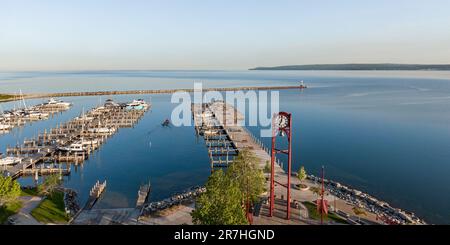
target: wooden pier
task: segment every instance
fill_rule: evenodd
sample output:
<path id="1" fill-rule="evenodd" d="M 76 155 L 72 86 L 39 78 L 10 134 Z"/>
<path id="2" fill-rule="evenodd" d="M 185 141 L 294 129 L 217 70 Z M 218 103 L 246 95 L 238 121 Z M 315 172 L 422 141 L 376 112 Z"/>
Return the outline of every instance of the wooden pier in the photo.
<path id="1" fill-rule="evenodd" d="M 77 117 L 67 123 L 61 124 L 54 128 L 40 133 L 31 139 L 24 139 L 23 144 L 14 146 L 7 146 L 6 155 L 17 157 L 23 159 L 20 163 L 13 166 L 9 166 L 6 170 L 6 174 L 15 178 L 19 177 L 30 172 L 29 168 L 36 169 L 36 165 L 47 162 L 81 164 L 110 137 L 116 133 L 120 128 L 133 127 L 143 116 L 150 106 L 149 105 L 144 109 L 133 109 L 119 104 L 109 105 L 105 104 Z M 49 173 L 53 171 L 39 171 L 40 174 Z"/>
<path id="2" fill-rule="evenodd" d="M 193 117 L 195 124 L 196 132 L 200 135 L 204 137 L 210 156 L 212 172 L 215 168 L 226 167 L 233 162 L 233 157 L 230 157 L 230 151 L 237 153 L 245 149 L 253 153 L 258 159 L 257 164 L 262 171 L 268 162 L 269 164 L 271 160 L 270 148 L 266 147 L 262 142 L 243 126 L 244 116 L 237 111 L 234 107 L 221 101 L 218 101 L 207 104 L 192 104 Z M 285 210 L 288 203 L 284 188 L 279 183 L 287 183 L 287 174 L 283 169 L 283 164 L 279 159 L 275 158 L 275 203 L 276 208 L 273 217 L 269 217 L 268 212 L 268 203 L 262 203 L 261 208 L 261 215 L 255 218 L 256 224 L 306 224 L 306 220 L 296 213 L 291 216 L 291 220 L 285 220 Z M 221 136 L 212 140 L 205 132 L 210 130 L 217 131 L 214 137 Z M 262 199 L 267 201 L 268 193 L 264 193 Z M 270 182 L 266 181 L 267 190 L 270 190 Z M 227 160 L 223 159 L 224 155 L 227 155 Z M 213 153 L 219 152 L 218 155 Z M 291 196 L 291 200 L 295 197 Z M 295 195 L 302 195 L 298 193 Z"/>
<path id="3" fill-rule="evenodd" d="M 143 209 L 142 208 L 148 200 L 150 195 L 151 187 L 150 183 L 142 185 L 141 185 L 139 190 L 138 193 L 138 198 L 136 204 L 136 208 L 141 209 Z"/>
<path id="4" fill-rule="evenodd" d="M 192 104 L 191 108 L 197 134 L 204 137 L 207 147 L 211 165 L 211 169 L 226 167 L 233 162 L 234 157 L 243 149 L 247 149 L 253 152 L 260 160 L 259 165 L 263 170 L 267 161 L 270 161 L 271 157 L 268 148 L 264 146 L 260 140 L 259 140 L 244 127 L 244 123 L 245 117 L 232 106 L 221 101 L 217 101 L 209 104 Z M 277 159 L 278 167 L 281 172 L 281 162 Z"/>
<path id="5" fill-rule="evenodd" d="M 89 197 L 83 209 L 84 210 L 91 210 L 99 199 L 106 189 L 106 180 L 102 183 L 101 184 L 98 180 L 95 184 L 90 191 Z"/>

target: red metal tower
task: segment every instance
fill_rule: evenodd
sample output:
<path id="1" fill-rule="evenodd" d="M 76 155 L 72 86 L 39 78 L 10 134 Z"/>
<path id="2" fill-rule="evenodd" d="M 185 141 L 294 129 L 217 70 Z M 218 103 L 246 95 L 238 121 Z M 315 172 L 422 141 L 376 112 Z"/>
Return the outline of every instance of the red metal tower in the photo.
<path id="1" fill-rule="evenodd" d="M 269 216 L 272 217 L 273 215 L 275 200 L 275 183 L 279 184 L 287 189 L 287 198 L 286 219 L 290 220 L 291 196 L 290 192 L 291 184 L 291 171 L 292 133 L 292 114 L 285 112 L 281 112 L 277 114 L 279 115 L 274 115 L 273 120 L 272 138 L 271 161 L 271 174 L 270 197 L 270 203 Z M 286 184 L 275 181 L 275 155 L 279 153 L 288 155 L 288 171 L 287 182 Z M 288 149 L 276 149 L 276 136 L 284 136 L 287 135 L 288 145 Z"/>
<path id="2" fill-rule="evenodd" d="M 321 198 L 316 201 L 317 205 L 317 211 L 320 213 L 321 217 L 321 223 L 323 226 L 324 216 L 328 214 L 328 201 L 324 199 L 325 192 L 324 183 L 324 166 L 322 166 L 322 175 Z"/>

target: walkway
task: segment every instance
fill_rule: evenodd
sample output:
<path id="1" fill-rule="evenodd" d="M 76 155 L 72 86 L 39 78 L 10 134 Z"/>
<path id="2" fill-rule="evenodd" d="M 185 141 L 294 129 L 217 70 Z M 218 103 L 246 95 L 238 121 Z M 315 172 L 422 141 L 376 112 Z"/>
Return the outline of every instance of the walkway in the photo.
<path id="1" fill-rule="evenodd" d="M 43 200 L 42 197 L 34 196 L 23 196 L 18 199 L 22 202 L 23 206 L 20 211 L 16 214 L 10 217 L 11 218 L 15 221 L 15 225 L 42 225 L 42 224 L 35 220 L 31 215 L 31 211 L 37 207 L 41 202 Z"/>

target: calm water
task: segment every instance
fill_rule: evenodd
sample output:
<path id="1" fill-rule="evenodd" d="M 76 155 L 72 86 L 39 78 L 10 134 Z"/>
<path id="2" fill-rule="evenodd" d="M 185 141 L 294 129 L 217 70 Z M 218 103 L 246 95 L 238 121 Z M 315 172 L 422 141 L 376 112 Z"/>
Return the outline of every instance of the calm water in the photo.
<path id="1" fill-rule="evenodd" d="M 86 91 L 130 89 L 191 88 L 194 81 L 203 82 L 205 87 L 217 87 L 255 85 L 288 85 L 303 80 L 311 87 L 303 92 L 295 90 L 280 91 L 281 109 L 292 112 L 294 117 L 294 169 L 303 164 L 311 174 L 317 174 L 321 165 L 325 165 L 327 177 L 347 184 L 372 194 L 398 207 L 413 211 L 432 223 L 449 223 L 450 212 L 446 211 L 450 206 L 450 81 L 450 72 L 298 72 L 244 71 L 236 72 L 142 71 L 138 72 L 22 73 L 0 73 L 0 91 L 15 92 L 20 89 L 24 92 Z M 204 183 L 209 173 L 209 164 L 204 142 L 196 138 L 193 127 L 162 128 L 159 123 L 169 116 L 174 105 L 170 103 L 170 95 L 152 96 L 153 108 L 134 129 L 122 129 L 112 138 L 81 167 L 77 168 L 65 182 L 66 186 L 78 189 L 82 197 L 86 197 L 88 190 L 97 179 L 108 179 L 108 191 L 99 205 L 103 207 L 125 207 L 134 205 L 138 188 L 141 183 L 151 180 L 154 190 L 151 198 L 155 200 L 169 196 L 173 192 L 182 190 L 190 186 Z M 81 112 L 99 104 L 99 98 L 91 97 L 65 98 L 76 105 L 70 110 L 52 119 L 14 130 L 11 134 L 0 136 L 0 151 L 4 151 L 7 144 L 14 144 L 34 135 L 40 130 L 54 126 L 59 122 L 69 120 Z M 130 101 L 134 96 L 119 96 L 113 98 L 119 101 Z M 4 109 L 12 107 L 13 103 L 1 104 Z M 33 100 L 26 103 L 33 104 L 42 100 Z M 257 134 L 259 128 L 249 128 Z M 21 180 L 31 184 L 32 180 Z M 262 139 L 269 145 L 269 139 Z M 150 96 L 142 96 L 149 101 Z"/>

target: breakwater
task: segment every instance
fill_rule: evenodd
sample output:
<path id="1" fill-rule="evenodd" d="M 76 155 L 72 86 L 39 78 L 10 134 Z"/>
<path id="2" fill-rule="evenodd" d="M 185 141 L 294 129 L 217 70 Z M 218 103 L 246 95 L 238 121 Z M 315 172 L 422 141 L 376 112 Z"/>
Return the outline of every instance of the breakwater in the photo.
<path id="1" fill-rule="evenodd" d="M 192 88 L 181 88 L 179 89 L 167 89 L 145 90 L 135 90 L 113 91 L 97 91 L 75 92 L 67 92 L 45 93 L 24 94 L 23 97 L 26 99 L 48 98 L 55 97 L 67 97 L 90 96 L 120 95 L 143 94 L 169 94 L 179 92 L 184 92 L 191 93 L 196 90 Z M 224 92 L 229 91 L 237 91 L 260 90 L 276 90 L 299 89 L 306 89 L 307 87 L 303 85 L 298 85 L 296 86 L 246 86 L 242 87 L 208 88 L 203 88 L 202 90 L 203 92 L 214 91 Z M 17 99 L 15 97 L 7 98 L 6 99 L 0 100 L 0 102 L 13 101 Z"/>
<path id="2" fill-rule="evenodd" d="M 147 216 L 159 211 L 161 211 L 174 206 L 189 202 L 190 203 L 194 202 L 196 197 L 205 192 L 207 188 L 198 186 L 189 189 L 181 193 L 179 193 L 175 194 L 170 197 L 163 200 L 149 203 L 144 205 L 143 209 L 142 210 L 142 214 L 143 216 Z"/>

